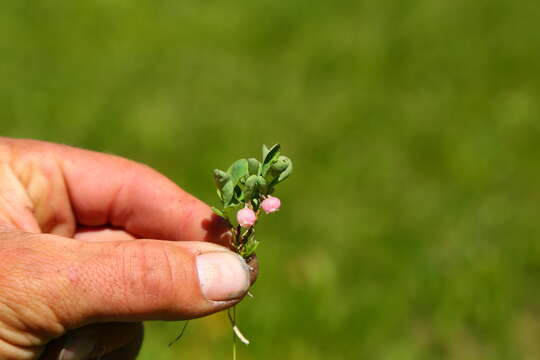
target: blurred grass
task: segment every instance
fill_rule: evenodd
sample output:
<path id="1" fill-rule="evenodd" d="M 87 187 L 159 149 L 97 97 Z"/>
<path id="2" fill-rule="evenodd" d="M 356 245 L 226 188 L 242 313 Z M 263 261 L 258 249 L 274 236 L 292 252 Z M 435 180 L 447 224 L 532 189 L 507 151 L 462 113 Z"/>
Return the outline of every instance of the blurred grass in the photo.
<path id="1" fill-rule="evenodd" d="M 248 1 L 98 0 L 79 2 L 17 0 L 0 2 L 0 124 L 4 136 L 39 138 L 119 154 L 153 166 L 208 203 L 216 203 L 210 173 L 214 167 L 224 167 L 239 156 L 258 155 L 261 143 L 280 142 L 296 164 L 296 174 L 279 190 L 284 205 L 279 214 L 260 225 L 262 274 L 254 290 L 256 297 L 240 306 L 241 327 L 254 343 L 240 352 L 240 359 L 540 359 L 540 244 L 539 240 L 540 188 L 540 53 L 539 11 L 537 1 L 387 1 Z M 167 345 L 181 327 L 180 323 L 150 323 L 140 359 L 230 359 L 230 330 L 223 314 L 192 322 L 181 342 L 170 350 Z"/>

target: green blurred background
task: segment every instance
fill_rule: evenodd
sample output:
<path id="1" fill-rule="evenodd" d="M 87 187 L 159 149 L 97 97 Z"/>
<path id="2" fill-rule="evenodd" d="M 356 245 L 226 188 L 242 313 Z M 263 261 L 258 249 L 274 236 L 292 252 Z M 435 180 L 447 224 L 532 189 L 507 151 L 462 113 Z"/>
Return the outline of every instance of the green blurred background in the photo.
<path id="1" fill-rule="evenodd" d="M 283 210 L 260 224 L 262 270 L 252 298 L 240 305 L 240 325 L 253 344 L 240 349 L 240 359 L 540 359 L 540 102 L 540 14 L 537 1 L 394 0 L 336 1 L 311 0 L 271 1 L 90 0 L 86 1 L 8 0 L 0 2 L 0 126 L 4 136 L 38 138 L 117 154 L 150 164 L 208 203 L 217 204 L 210 172 L 214 167 L 224 167 L 240 156 L 259 156 L 261 143 L 281 143 L 285 153 L 295 161 L 295 174 L 279 189 Z M 220 314 L 192 322 L 180 343 L 169 349 L 166 344 L 178 333 L 182 323 L 149 323 L 141 359 L 231 359 L 231 332 L 225 316 Z"/>

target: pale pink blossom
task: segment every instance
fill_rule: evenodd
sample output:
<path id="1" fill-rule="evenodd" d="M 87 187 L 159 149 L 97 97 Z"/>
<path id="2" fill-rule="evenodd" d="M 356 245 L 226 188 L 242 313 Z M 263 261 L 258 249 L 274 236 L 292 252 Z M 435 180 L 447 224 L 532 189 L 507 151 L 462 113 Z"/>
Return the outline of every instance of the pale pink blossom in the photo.
<path id="1" fill-rule="evenodd" d="M 281 205 L 281 202 L 279 198 L 271 196 L 269 196 L 264 200 L 262 201 L 261 206 L 262 208 L 267 214 L 272 213 L 278 211 Z"/>
<path id="2" fill-rule="evenodd" d="M 250 227 L 254 225 L 257 220 L 257 216 L 253 210 L 247 207 L 245 207 L 237 212 L 237 220 L 240 226 L 245 227 Z"/>

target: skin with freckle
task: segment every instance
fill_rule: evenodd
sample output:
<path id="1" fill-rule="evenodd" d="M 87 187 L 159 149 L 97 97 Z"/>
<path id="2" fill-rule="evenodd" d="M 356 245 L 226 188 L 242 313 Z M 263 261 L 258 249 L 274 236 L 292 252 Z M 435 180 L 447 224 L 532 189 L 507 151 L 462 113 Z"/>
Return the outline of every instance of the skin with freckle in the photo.
<path id="1" fill-rule="evenodd" d="M 110 354 L 116 359 L 134 359 L 143 340 L 140 321 L 157 319 L 176 320 L 195 318 L 228 308 L 239 302 L 248 289 L 242 284 L 254 282 L 257 274 L 256 257 L 250 263 L 251 267 L 243 276 L 242 266 L 232 263 L 224 267 L 243 286 L 233 291 L 236 282 L 229 278 L 225 282 L 229 288 L 206 290 L 199 285 L 201 270 L 198 255 L 213 260 L 212 268 L 221 269 L 220 259 L 226 259 L 231 252 L 225 247 L 230 237 L 226 224 L 204 204 L 149 167 L 123 158 L 40 141 L 0 138 L 0 359 L 57 359 L 71 339 L 83 336 L 91 339 L 91 357 Z"/>

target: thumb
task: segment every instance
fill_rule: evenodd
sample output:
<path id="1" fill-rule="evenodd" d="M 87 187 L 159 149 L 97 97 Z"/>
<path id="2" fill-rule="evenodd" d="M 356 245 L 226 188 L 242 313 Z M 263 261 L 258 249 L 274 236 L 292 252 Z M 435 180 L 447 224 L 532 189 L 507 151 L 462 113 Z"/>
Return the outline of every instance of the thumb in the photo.
<path id="1" fill-rule="evenodd" d="M 114 241 L 108 242 L 86 242 L 51 235 L 14 233 L 0 242 L 0 274 L 8 276 L 0 276 L 0 304 L 12 309 L 16 317 L 6 326 L 26 327 L 20 331 L 27 333 L 37 329 L 52 338 L 68 330 L 93 322 L 161 320 L 176 320 L 200 317 L 234 305 L 244 296 L 250 285 L 250 268 L 240 256 L 220 246 L 205 242 L 176 242 L 153 240 Z M 0 312 L 0 326 L 5 321 Z"/>

